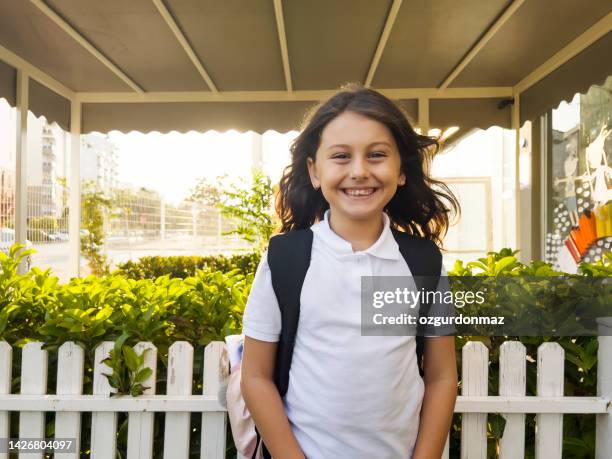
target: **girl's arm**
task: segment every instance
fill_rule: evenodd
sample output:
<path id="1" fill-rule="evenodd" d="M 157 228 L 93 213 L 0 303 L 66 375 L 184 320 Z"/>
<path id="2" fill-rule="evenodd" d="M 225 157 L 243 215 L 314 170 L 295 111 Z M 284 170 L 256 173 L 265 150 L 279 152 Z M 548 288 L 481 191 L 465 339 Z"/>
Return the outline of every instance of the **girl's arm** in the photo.
<path id="1" fill-rule="evenodd" d="M 243 358 L 241 366 L 241 391 L 246 404 L 269 451 L 274 459 L 306 459 L 292 431 L 284 409 L 282 400 L 273 380 L 273 376 L 277 343 L 258 340 L 245 336 Z"/>
<path id="2" fill-rule="evenodd" d="M 458 380 L 456 363 L 455 336 L 442 336 L 440 337 L 426 337 L 424 348 L 424 375 L 425 391 L 420 416 L 419 432 L 412 459 L 440 459 L 442 455 L 448 433 L 451 425 L 457 393 L 457 384 Z"/>

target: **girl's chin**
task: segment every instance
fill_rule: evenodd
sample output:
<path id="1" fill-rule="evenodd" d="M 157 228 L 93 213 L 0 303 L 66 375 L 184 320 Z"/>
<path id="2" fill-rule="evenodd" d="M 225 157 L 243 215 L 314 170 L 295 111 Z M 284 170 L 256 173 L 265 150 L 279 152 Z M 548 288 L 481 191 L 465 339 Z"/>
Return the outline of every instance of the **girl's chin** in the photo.
<path id="1" fill-rule="evenodd" d="M 336 208 L 336 212 L 343 215 L 347 218 L 353 220 L 367 220 L 377 218 L 381 215 L 384 207 L 373 205 L 358 205 L 353 204 L 349 206 L 344 205 L 334 206 L 330 206 L 332 214 Z"/>

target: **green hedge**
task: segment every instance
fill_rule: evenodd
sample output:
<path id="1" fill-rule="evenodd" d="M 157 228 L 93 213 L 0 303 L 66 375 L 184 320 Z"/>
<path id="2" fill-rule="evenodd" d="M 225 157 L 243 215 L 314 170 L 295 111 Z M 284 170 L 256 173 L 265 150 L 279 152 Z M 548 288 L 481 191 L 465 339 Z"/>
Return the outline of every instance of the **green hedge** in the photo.
<path id="1" fill-rule="evenodd" d="M 237 269 L 245 273 L 254 273 L 260 260 L 261 255 L 256 252 L 251 253 L 226 256 L 221 255 L 215 256 L 171 256 L 167 257 L 155 256 L 145 256 L 136 261 L 128 261 L 117 266 L 117 273 L 122 274 L 131 279 L 154 279 L 168 274 L 171 278 L 185 278 L 190 276 L 194 276 L 199 269 L 209 269 L 215 271 L 227 272 L 232 270 Z"/>

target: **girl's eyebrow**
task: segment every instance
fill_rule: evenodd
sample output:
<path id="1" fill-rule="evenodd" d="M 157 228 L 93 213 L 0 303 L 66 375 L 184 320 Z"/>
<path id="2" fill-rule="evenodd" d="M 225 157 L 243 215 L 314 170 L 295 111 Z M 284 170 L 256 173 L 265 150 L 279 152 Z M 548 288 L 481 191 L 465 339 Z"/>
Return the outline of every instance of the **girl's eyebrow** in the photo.
<path id="1" fill-rule="evenodd" d="M 389 147 L 391 147 L 391 143 L 384 141 L 376 141 L 367 145 L 367 148 L 377 145 L 385 145 Z M 327 148 L 330 149 L 337 147 L 348 148 L 350 148 L 350 146 L 346 144 L 335 144 L 330 146 Z"/>

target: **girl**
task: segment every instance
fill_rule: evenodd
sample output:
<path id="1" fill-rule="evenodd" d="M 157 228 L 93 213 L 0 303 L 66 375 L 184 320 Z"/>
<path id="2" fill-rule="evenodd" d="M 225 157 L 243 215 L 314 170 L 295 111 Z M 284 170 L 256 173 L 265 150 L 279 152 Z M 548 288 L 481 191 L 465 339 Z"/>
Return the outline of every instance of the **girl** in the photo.
<path id="1" fill-rule="evenodd" d="M 276 206 L 282 222 L 282 232 L 309 227 L 314 234 L 309 268 L 301 290 L 299 323 L 296 335 L 287 393 L 281 398 L 273 380 L 276 350 L 281 328 L 279 306 L 272 287 L 269 267 L 264 255 L 255 276 L 243 319 L 245 339 L 241 386 L 242 394 L 268 450 L 275 459 L 306 458 L 393 458 L 440 459 L 451 422 L 457 387 L 454 336 L 425 337 L 423 379 L 419 374 L 415 356 L 415 336 L 361 336 L 360 276 L 410 276 L 410 271 L 390 230 L 395 228 L 439 243 L 449 224 L 446 200 L 455 211 L 459 204 L 446 186 L 427 176 L 435 139 L 416 134 L 400 109 L 380 92 L 350 84 L 317 108 L 291 147 L 292 159 L 281 180 Z"/>

